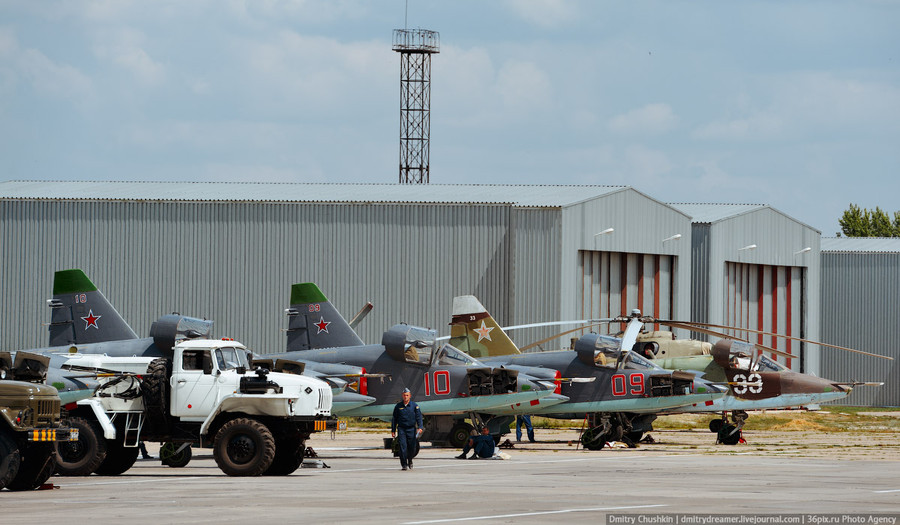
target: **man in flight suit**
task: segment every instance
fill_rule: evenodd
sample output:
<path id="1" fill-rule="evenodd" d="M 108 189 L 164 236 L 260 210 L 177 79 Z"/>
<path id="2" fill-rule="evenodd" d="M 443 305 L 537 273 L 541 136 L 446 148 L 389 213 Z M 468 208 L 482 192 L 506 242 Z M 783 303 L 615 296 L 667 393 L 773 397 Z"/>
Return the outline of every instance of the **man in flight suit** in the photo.
<path id="1" fill-rule="evenodd" d="M 421 411 L 416 403 L 411 401 L 410 389 L 406 388 L 401 393 L 402 401 L 396 404 L 393 411 L 391 426 L 392 437 L 396 437 L 399 432 L 399 456 L 402 470 L 413 469 L 413 464 L 411 456 L 415 454 L 416 439 L 424 430 Z"/>
<path id="2" fill-rule="evenodd" d="M 495 449 L 495 442 L 489 431 L 487 426 L 481 428 L 481 434 L 476 436 L 470 437 L 462 452 L 456 459 L 465 459 L 469 450 L 474 450 L 473 455 L 467 459 L 485 458 L 489 458 L 493 456 Z"/>

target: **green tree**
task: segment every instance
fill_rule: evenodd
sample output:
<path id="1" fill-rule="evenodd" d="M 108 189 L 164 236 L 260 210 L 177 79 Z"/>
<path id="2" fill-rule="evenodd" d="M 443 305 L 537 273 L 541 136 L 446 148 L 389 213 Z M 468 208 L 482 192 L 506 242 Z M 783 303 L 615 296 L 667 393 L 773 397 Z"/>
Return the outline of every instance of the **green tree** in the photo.
<path id="1" fill-rule="evenodd" d="M 849 237 L 900 237 L 900 211 L 894 212 L 892 221 L 887 212 L 876 206 L 874 212 L 851 203 L 849 209 L 845 211 L 839 221 L 844 236 Z"/>

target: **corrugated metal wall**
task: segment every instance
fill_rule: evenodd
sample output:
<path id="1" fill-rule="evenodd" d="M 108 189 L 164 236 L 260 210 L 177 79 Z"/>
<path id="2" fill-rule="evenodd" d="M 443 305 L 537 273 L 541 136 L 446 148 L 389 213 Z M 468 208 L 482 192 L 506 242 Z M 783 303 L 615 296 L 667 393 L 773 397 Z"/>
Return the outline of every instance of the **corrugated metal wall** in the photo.
<path id="1" fill-rule="evenodd" d="M 483 302 L 501 325 L 523 324 L 560 319 L 562 293 L 558 286 L 561 264 L 561 225 L 559 208 L 549 209 L 515 208 L 512 212 L 513 252 L 511 273 L 513 277 L 510 293 L 512 300 L 508 310 L 504 312 Z M 554 334 L 560 330 L 556 327 L 519 330 L 508 335 L 521 347 Z M 557 344 L 551 344 L 549 348 L 559 348 Z"/>
<path id="2" fill-rule="evenodd" d="M 630 313 L 630 309 L 642 307 L 642 312 L 662 316 L 687 316 L 690 311 L 690 286 L 691 221 L 687 215 L 632 188 L 627 188 L 598 199 L 585 202 L 563 209 L 563 248 L 561 289 L 565 291 L 562 311 L 563 319 L 577 319 L 595 316 L 586 314 L 594 311 L 605 301 L 613 303 L 608 307 L 610 316 Z M 658 293 L 655 281 L 657 267 L 661 276 Z M 604 271 L 603 256 L 608 256 L 609 267 Z M 656 311 L 655 296 L 660 299 L 659 311 Z M 604 281 L 609 285 L 609 292 L 604 292 Z M 679 336 L 686 336 L 688 332 L 680 331 Z M 594 289 L 596 278 L 599 290 Z M 604 233 L 610 228 L 614 230 L 610 233 Z M 587 292 L 589 279 L 591 291 Z M 625 299 L 623 312 L 623 289 Z"/>
<path id="3" fill-rule="evenodd" d="M 805 268 L 734 263 L 728 262 L 725 271 L 725 288 L 726 294 L 724 318 L 724 324 L 796 337 L 805 338 L 803 327 L 804 309 L 802 298 L 806 295 L 804 275 Z M 786 339 L 747 332 L 726 331 L 736 336 L 802 357 L 799 353 L 800 343 Z M 773 354 L 769 356 L 796 371 L 802 369 L 801 361 Z"/>
<path id="4" fill-rule="evenodd" d="M 632 309 L 640 309 L 643 314 L 669 319 L 672 315 L 672 308 L 675 301 L 673 268 L 674 256 L 667 255 L 614 253 L 582 250 L 579 259 L 581 294 L 581 307 L 579 318 L 604 318 L 630 314 Z M 613 332 L 617 331 L 621 327 L 613 326 Z"/>
<path id="5" fill-rule="evenodd" d="M 711 284 L 709 278 L 711 260 L 710 259 L 710 224 L 693 224 L 692 231 L 691 250 L 691 321 L 707 323 L 709 322 Z M 692 333 L 691 337 L 706 341 L 709 337 L 704 334 Z"/>
<path id="6" fill-rule="evenodd" d="M 900 346 L 897 342 L 897 325 L 900 318 L 900 253 L 844 253 L 824 252 L 822 256 L 821 303 L 822 341 L 828 343 L 896 357 L 894 361 L 885 361 L 835 349 L 822 349 L 822 377 L 840 381 L 884 381 L 882 387 L 858 387 L 842 404 L 865 406 L 900 406 Z"/>
<path id="7" fill-rule="evenodd" d="M 379 342 L 384 329 L 400 321 L 430 326 L 446 335 L 453 295 L 476 294 L 485 304 L 508 305 L 512 268 L 516 266 L 529 276 L 529 261 L 514 266 L 509 228 L 511 206 L 500 205 L 311 204 L 4 200 L 0 202 L 0 294 L 8 322 L 0 335 L 0 348 L 7 350 L 46 346 L 49 311 L 44 302 L 51 296 L 53 271 L 81 267 L 140 335 L 146 335 L 153 320 L 172 311 L 216 320 L 216 336 L 232 336 L 263 353 L 282 351 L 290 284 L 313 280 L 349 319 L 368 299 L 377 307 L 359 328 L 366 342 Z M 550 297 L 551 283 L 534 282 L 533 295 Z M 536 224 L 531 236 L 539 241 L 544 224 Z"/>
<path id="8" fill-rule="evenodd" d="M 695 311 L 705 305 L 709 323 L 728 324 L 728 316 L 736 312 L 735 297 L 740 294 L 740 304 L 752 304 L 745 315 L 745 327 L 752 328 L 758 325 L 758 319 L 769 320 L 776 316 L 780 319 L 779 326 L 786 326 L 784 316 L 788 311 L 792 312 L 791 326 L 801 330 L 805 337 L 815 340 L 819 338 L 819 309 L 806 306 L 819 303 L 819 287 L 805 284 L 819 282 L 819 257 L 820 233 L 813 229 L 769 207 L 714 222 L 708 226 L 697 225 L 698 229 L 708 227 L 708 250 L 695 245 L 695 256 L 706 256 L 708 261 L 692 261 L 692 265 L 705 265 L 708 269 L 704 278 L 708 283 L 707 300 L 694 303 Z M 788 308 L 786 294 L 777 295 L 778 301 L 773 303 L 765 289 L 772 289 L 772 267 L 803 269 L 800 274 L 792 274 L 792 308 Z M 821 375 L 819 367 L 819 349 L 810 345 L 793 342 L 790 353 L 802 356 L 801 363 L 791 362 L 794 370 Z M 726 275 L 727 268 L 750 268 L 736 290 L 727 289 L 737 274 Z M 763 268 L 762 288 L 758 287 L 759 268 Z M 764 298 L 761 311 L 759 299 L 760 289 Z M 804 284 L 798 285 L 794 280 L 798 276 Z"/>

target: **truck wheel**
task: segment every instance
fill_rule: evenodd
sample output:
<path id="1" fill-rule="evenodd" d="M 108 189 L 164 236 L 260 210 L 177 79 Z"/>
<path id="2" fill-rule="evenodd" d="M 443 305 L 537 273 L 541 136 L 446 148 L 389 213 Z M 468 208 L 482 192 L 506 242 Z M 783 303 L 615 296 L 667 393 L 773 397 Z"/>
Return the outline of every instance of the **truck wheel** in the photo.
<path id="1" fill-rule="evenodd" d="M 99 475 L 113 476 L 122 474 L 130 469 L 136 461 L 139 451 L 139 447 L 125 447 L 123 442 L 118 438 L 115 440 L 106 440 L 107 450 L 106 456 L 102 463 L 96 468 L 95 473 Z"/>
<path id="2" fill-rule="evenodd" d="M 275 456 L 271 466 L 263 473 L 267 476 L 280 476 L 289 475 L 298 469 L 302 463 L 305 450 L 305 440 L 285 440 L 276 440 Z"/>
<path id="3" fill-rule="evenodd" d="M 180 446 L 180 444 L 169 442 L 162 444 L 160 451 L 160 457 L 162 464 L 174 468 L 180 468 L 186 466 L 190 461 L 192 457 L 192 450 L 190 445 L 189 445 L 180 451 L 176 452 Z"/>
<path id="4" fill-rule="evenodd" d="M 0 429 L 0 490 L 5 487 L 15 478 L 19 471 L 21 459 L 19 449 L 15 442 L 4 430 Z"/>
<path id="5" fill-rule="evenodd" d="M 275 443 L 272 434 L 264 424 L 256 420 L 247 418 L 236 418 L 225 423 L 216 435 L 214 442 L 214 457 L 219 468 L 229 476 L 258 476 L 264 473 L 272 464 L 275 454 Z"/>
<path id="6" fill-rule="evenodd" d="M 56 442 L 57 463 L 56 472 L 62 476 L 87 476 L 93 473 L 105 459 L 107 454 L 107 444 L 100 426 L 97 422 L 78 417 L 72 417 L 69 421 L 69 427 L 79 429 L 79 441 Z"/>
<path id="7" fill-rule="evenodd" d="M 144 405 L 151 431 L 155 434 L 162 436 L 167 433 L 168 425 L 169 401 L 169 381 L 171 362 L 168 358 L 159 358 L 152 361 L 148 366 L 148 372 L 143 376 L 141 387 Z"/>
<path id="8" fill-rule="evenodd" d="M 55 465 L 53 448 L 52 443 L 35 443 L 24 450 L 22 456 L 18 474 L 6 487 L 12 491 L 21 491 L 37 489 L 47 481 L 54 472 Z"/>
<path id="9" fill-rule="evenodd" d="M 470 434 L 474 427 L 467 423 L 463 422 L 459 422 L 453 426 L 449 433 L 448 442 L 452 448 L 463 448 L 471 436 Z"/>

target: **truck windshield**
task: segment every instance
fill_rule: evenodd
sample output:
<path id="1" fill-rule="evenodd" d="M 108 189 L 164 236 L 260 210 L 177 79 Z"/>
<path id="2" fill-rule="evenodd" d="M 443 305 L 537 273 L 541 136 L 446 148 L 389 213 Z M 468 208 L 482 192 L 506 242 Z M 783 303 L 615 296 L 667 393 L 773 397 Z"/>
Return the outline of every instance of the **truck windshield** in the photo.
<path id="1" fill-rule="evenodd" d="M 225 371 L 234 369 L 241 365 L 237 350 L 235 348 L 227 347 L 215 349 L 216 360 L 219 370 Z"/>

